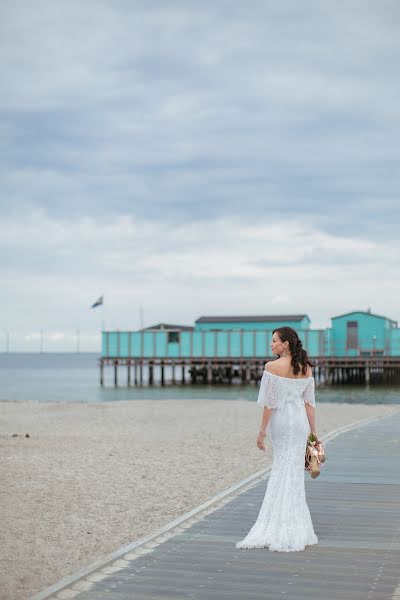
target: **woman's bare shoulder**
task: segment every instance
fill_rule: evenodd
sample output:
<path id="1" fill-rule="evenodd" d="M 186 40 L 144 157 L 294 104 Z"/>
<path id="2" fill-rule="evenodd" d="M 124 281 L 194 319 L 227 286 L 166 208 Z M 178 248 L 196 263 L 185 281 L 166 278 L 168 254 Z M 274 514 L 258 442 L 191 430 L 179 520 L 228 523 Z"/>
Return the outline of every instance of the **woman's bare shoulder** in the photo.
<path id="1" fill-rule="evenodd" d="M 274 374 L 279 374 L 279 369 L 277 369 L 276 363 L 278 359 L 276 360 L 267 362 L 264 367 L 264 370 Z"/>
<path id="2" fill-rule="evenodd" d="M 264 367 L 264 370 L 276 375 L 281 376 L 287 376 L 287 367 L 286 363 L 282 364 L 279 358 L 272 361 L 267 362 Z M 303 377 L 313 377 L 312 367 L 308 364 L 306 373 Z"/>

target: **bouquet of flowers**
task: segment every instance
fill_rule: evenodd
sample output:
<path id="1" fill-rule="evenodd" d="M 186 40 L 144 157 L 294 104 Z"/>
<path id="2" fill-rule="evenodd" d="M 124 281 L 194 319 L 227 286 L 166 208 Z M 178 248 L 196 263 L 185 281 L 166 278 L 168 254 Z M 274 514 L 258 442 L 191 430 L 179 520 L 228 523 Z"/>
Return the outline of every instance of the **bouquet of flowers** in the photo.
<path id="1" fill-rule="evenodd" d="M 320 473 L 320 465 L 325 462 L 326 458 L 324 448 L 322 442 L 316 437 L 314 433 L 310 433 L 307 440 L 305 455 L 305 470 L 309 471 L 313 479 L 317 477 Z"/>

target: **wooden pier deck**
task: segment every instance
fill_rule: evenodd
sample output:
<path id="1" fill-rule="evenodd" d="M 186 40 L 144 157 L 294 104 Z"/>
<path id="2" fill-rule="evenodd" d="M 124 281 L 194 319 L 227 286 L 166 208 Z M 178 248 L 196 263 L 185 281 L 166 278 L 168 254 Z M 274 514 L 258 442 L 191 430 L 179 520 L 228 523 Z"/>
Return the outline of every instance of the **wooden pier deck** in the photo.
<path id="1" fill-rule="evenodd" d="M 113 565 L 99 568 L 66 589 L 45 598 L 76 598 L 80 600 L 273 600 L 280 598 L 292 600 L 400 600 L 400 410 L 396 408 L 390 415 L 360 425 L 338 435 L 326 443 L 327 460 L 318 478 L 313 480 L 305 473 L 307 499 L 319 543 L 300 552 L 280 553 L 263 549 L 241 550 L 235 548 L 236 541 L 242 539 L 256 519 L 266 488 L 268 473 L 259 476 L 243 491 L 230 498 L 219 507 L 179 532 L 144 545 L 143 554 L 134 560 L 118 561 Z"/>

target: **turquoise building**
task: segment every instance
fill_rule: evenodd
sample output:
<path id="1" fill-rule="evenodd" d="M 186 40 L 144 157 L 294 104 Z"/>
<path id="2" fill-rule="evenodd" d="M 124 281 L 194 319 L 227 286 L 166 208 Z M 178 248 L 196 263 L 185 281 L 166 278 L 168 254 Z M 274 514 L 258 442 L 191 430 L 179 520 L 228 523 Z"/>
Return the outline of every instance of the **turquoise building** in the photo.
<path id="1" fill-rule="evenodd" d="M 355 311 L 332 317 L 332 326 L 326 330 L 327 345 L 330 355 L 339 357 L 346 356 L 400 356 L 400 329 L 397 322 L 386 317 L 372 313 L 369 309 L 368 311 Z"/>
<path id="2" fill-rule="evenodd" d="M 331 326 L 325 329 L 314 329 L 307 314 L 299 314 L 228 316 L 201 316 L 194 322 L 195 326 L 161 323 L 135 331 L 102 331 L 102 356 L 106 358 L 148 358 L 233 359 L 266 358 L 271 357 L 270 345 L 273 329 L 282 326 L 289 326 L 295 329 L 311 357 L 335 357 L 400 356 L 400 329 L 397 322 L 392 319 L 367 311 L 351 311 L 331 318 Z"/>

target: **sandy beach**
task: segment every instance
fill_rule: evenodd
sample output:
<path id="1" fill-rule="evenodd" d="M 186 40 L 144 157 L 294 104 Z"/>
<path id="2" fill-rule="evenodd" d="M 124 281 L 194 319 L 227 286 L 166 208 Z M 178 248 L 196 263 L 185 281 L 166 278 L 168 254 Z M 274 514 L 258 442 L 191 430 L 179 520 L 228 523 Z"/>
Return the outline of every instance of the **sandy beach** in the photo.
<path id="1" fill-rule="evenodd" d="M 0 598 L 4 600 L 23 600 L 117 549 L 154 531 L 242 479 L 270 464 L 273 457 L 267 436 L 267 452 L 260 451 L 254 444 L 263 409 L 248 401 L 194 400 L 144 400 L 94 404 L 74 403 L 0 402 L 1 488 Z M 394 405 L 320 404 L 316 404 L 316 429 L 321 438 L 334 429 L 372 417 L 386 414 L 394 409 Z"/>

